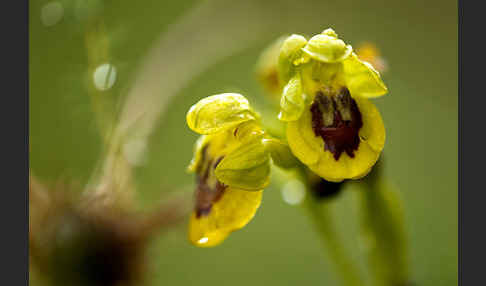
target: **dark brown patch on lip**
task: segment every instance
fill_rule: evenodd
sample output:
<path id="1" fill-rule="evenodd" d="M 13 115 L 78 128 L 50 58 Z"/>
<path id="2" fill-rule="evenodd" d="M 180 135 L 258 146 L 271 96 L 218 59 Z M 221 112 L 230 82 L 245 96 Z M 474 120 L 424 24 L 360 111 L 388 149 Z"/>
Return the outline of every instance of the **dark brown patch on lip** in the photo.
<path id="1" fill-rule="evenodd" d="M 199 218 L 202 216 L 205 216 L 209 214 L 214 203 L 220 200 L 223 195 L 225 190 L 228 187 L 216 179 L 216 182 L 214 186 L 211 186 L 208 181 L 210 175 L 214 170 L 223 158 L 224 157 L 220 157 L 215 161 L 207 156 L 207 146 L 203 149 L 202 158 L 202 162 L 203 166 L 198 169 L 197 179 L 196 198 L 196 203 L 195 207 L 196 217 Z M 203 175 L 200 171 L 204 171 Z"/>
<path id="2" fill-rule="evenodd" d="M 327 96 L 319 91 L 316 95 L 310 110 L 312 114 L 312 127 L 316 136 L 320 136 L 325 142 L 324 149 L 330 151 L 337 162 L 341 155 L 345 151 L 352 159 L 354 156 L 354 151 L 358 149 L 360 141 L 359 135 L 359 131 L 363 124 L 361 114 L 355 101 L 351 96 L 347 88 L 342 88 L 340 92 L 337 96 Z"/>

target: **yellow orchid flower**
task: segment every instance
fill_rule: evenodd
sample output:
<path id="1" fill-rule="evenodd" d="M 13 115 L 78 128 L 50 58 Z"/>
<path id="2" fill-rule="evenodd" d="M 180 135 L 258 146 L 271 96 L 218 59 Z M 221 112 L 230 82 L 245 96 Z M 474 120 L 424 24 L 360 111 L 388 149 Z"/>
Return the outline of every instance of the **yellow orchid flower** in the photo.
<path id="1" fill-rule="evenodd" d="M 257 79 L 261 84 L 262 86 L 272 98 L 278 100 L 282 92 L 283 86 L 282 80 L 279 76 L 278 66 L 277 65 L 279 57 L 280 52 L 280 48 L 283 42 L 286 38 L 285 36 L 281 36 L 273 42 L 263 51 L 258 60 L 256 66 L 256 75 Z"/>
<path id="2" fill-rule="evenodd" d="M 279 58 L 279 73 L 286 83 L 281 96 L 279 120 L 287 122 L 287 141 L 294 155 L 316 173 L 328 181 L 337 182 L 347 179 L 356 179 L 366 175 L 379 158 L 385 142 L 385 131 L 382 119 L 378 111 L 368 98 L 378 97 L 387 93 L 387 89 L 376 70 L 368 63 L 360 60 L 354 52 L 351 46 L 344 43 L 332 29 L 328 29 L 307 41 L 303 36 L 293 35 L 287 38 L 282 45 Z"/>
<path id="3" fill-rule="evenodd" d="M 227 93 L 211 96 L 203 99 L 191 107 L 187 115 L 187 122 L 189 127 L 198 133 L 203 134 L 195 144 L 194 157 L 188 169 L 196 174 L 195 207 L 190 219 L 189 228 L 189 239 L 195 246 L 208 247 L 220 244 L 230 233 L 243 227 L 252 219 L 261 203 L 263 188 L 268 185 L 270 172 L 270 154 L 266 150 L 263 137 L 264 133 L 260 127 L 257 114 L 250 108 L 247 99 L 238 94 Z"/>
<path id="4" fill-rule="evenodd" d="M 388 66 L 387 62 L 380 52 L 376 45 L 370 42 L 364 42 L 359 45 L 356 51 L 356 53 L 361 60 L 370 63 L 375 69 L 381 73 L 383 73 L 387 71 L 388 70 Z"/>

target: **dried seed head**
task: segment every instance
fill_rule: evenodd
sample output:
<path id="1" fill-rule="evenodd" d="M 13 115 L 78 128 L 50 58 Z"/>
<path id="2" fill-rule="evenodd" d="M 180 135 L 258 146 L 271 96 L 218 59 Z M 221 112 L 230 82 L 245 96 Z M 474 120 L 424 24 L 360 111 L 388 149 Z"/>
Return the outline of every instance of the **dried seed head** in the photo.
<path id="1" fill-rule="evenodd" d="M 37 232 L 31 239 L 31 244 L 35 245 L 36 253 L 32 254 L 33 262 L 45 275 L 52 285 L 64 285 L 68 280 L 70 285 L 80 286 L 84 285 L 101 286 L 136 285 L 142 277 L 144 266 L 144 256 L 147 239 L 141 235 L 132 216 L 127 216 L 117 212 L 109 212 L 99 213 L 78 210 L 71 202 L 66 201 L 62 203 L 56 203 L 45 218 Z"/>
<path id="2" fill-rule="evenodd" d="M 67 280 L 73 286 L 125 286 L 140 285 L 147 272 L 145 256 L 148 244 L 157 230 L 162 230 L 186 217 L 187 209 L 182 206 L 182 200 L 170 201 L 152 213 L 144 214 L 133 213 L 114 206 L 104 206 L 89 204 L 86 196 L 79 200 L 74 198 L 68 190 L 69 186 L 49 192 L 49 203 L 45 211 L 41 213 L 37 212 L 31 214 L 37 217 L 30 217 L 29 244 L 29 249 L 32 265 L 38 269 L 40 274 L 52 285 L 65 285 Z M 38 185 L 31 185 L 32 189 Z"/>

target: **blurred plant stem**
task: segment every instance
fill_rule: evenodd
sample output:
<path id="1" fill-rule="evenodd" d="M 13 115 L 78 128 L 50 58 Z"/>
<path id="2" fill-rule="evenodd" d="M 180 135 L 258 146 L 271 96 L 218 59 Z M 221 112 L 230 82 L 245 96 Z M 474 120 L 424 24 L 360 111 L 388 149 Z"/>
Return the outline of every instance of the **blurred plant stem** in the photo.
<path id="1" fill-rule="evenodd" d="M 98 67 L 102 64 L 110 62 L 109 53 L 109 41 L 108 39 L 105 25 L 102 19 L 94 18 L 86 24 L 85 43 L 88 65 L 87 84 L 92 105 L 100 132 L 105 144 L 109 144 L 109 135 L 113 127 L 114 115 L 114 100 L 109 88 L 102 91 L 97 89 L 93 83 L 93 75 L 97 67 Z M 109 79 L 109 74 L 107 74 L 106 79 Z"/>
<path id="2" fill-rule="evenodd" d="M 344 248 L 342 239 L 339 237 L 333 224 L 333 220 L 332 215 L 327 205 L 320 202 L 315 199 L 310 195 L 307 195 L 304 202 L 304 206 L 319 236 L 322 243 L 326 249 L 327 254 L 334 265 L 336 270 L 343 281 L 343 285 L 352 286 L 361 286 L 364 284 L 361 278 L 357 267 L 353 263 L 345 248 Z"/>
<path id="3" fill-rule="evenodd" d="M 390 181 L 383 175 L 381 162 L 379 163 L 371 173 L 359 184 L 362 189 L 359 193 L 360 212 L 362 220 L 362 229 L 364 237 L 365 247 L 366 253 L 368 257 L 370 270 L 374 278 L 373 285 L 380 286 L 396 286 L 409 285 L 410 281 L 410 275 L 408 265 L 408 255 L 403 202 L 398 191 Z"/>
<path id="4" fill-rule="evenodd" d="M 115 99 L 109 88 L 105 90 L 98 90 L 93 83 L 93 75 L 97 67 L 103 64 L 109 64 L 109 69 L 105 81 L 107 81 L 113 68 L 110 62 L 109 53 L 109 42 L 105 25 L 101 17 L 95 17 L 86 24 L 85 43 L 88 61 L 88 88 L 94 113 L 104 145 L 103 146 L 105 156 L 103 159 L 105 163 L 102 167 L 96 170 L 98 180 L 95 180 L 95 185 L 89 187 L 87 193 L 91 196 L 89 202 L 102 205 L 109 203 L 124 204 L 126 205 L 133 201 L 134 191 L 131 166 L 123 155 L 122 150 L 123 146 L 120 138 L 113 138 L 113 132 L 115 116 Z"/>
<path id="5" fill-rule="evenodd" d="M 299 175 L 307 190 L 305 199 L 302 205 L 305 210 L 308 214 L 311 221 L 331 261 L 334 265 L 336 271 L 343 281 L 343 285 L 350 286 L 363 286 L 364 283 L 358 268 L 353 262 L 352 258 L 346 250 L 343 244 L 343 239 L 340 238 L 333 223 L 334 221 L 328 204 L 318 199 L 312 193 L 304 170 L 305 166 L 302 166 L 299 171 Z"/>

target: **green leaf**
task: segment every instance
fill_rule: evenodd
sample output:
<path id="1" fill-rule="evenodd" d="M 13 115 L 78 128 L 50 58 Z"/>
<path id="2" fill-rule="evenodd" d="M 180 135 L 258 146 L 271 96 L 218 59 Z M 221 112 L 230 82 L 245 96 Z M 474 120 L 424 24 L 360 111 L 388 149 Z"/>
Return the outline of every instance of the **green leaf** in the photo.
<path id="1" fill-rule="evenodd" d="M 269 184 L 270 178 L 270 157 L 261 140 L 253 140 L 252 142 L 248 142 L 227 155 L 218 165 L 215 171 L 216 177 L 223 183 L 229 186 L 246 190 L 253 191 L 261 190 Z"/>
<path id="2" fill-rule="evenodd" d="M 327 34 L 320 34 L 311 38 L 307 44 L 302 50 L 313 59 L 323 62 L 328 63 L 340 62 L 346 58 L 350 55 L 352 51 L 352 47 L 350 45 L 346 45 L 343 41 Z"/>
<path id="3" fill-rule="evenodd" d="M 198 133 L 203 134 L 211 134 L 237 126 L 240 123 L 256 119 L 258 115 L 252 110 L 247 99 L 242 95 L 234 93 L 225 93 L 207 97 L 201 100 L 190 108 L 186 116 L 186 120 L 189 128 Z"/>
<path id="4" fill-rule="evenodd" d="M 305 107 L 305 96 L 303 92 L 302 86 L 302 82 L 300 73 L 297 73 L 292 77 L 284 88 L 280 103 L 280 112 L 278 118 L 282 121 L 294 121 L 299 119 Z"/>
<path id="5" fill-rule="evenodd" d="M 351 56 L 346 59 L 343 63 L 344 78 L 346 82 L 346 85 L 352 96 L 359 96 L 369 98 L 382 96 L 388 92 L 387 88 L 381 79 L 378 71 L 375 70 L 369 63 L 359 60 L 356 54 L 353 53 Z"/>

